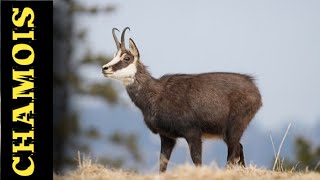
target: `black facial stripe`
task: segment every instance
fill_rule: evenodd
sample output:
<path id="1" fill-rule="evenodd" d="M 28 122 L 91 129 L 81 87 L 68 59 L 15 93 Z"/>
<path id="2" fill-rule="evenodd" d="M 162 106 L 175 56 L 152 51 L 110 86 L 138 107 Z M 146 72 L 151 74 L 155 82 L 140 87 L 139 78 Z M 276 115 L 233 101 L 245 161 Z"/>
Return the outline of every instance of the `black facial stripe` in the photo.
<path id="1" fill-rule="evenodd" d="M 126 67 L 132 63 L 133 63 L 134 59 L 134 57 L 130 54 L 127 53 L 127 55 L 123 56 L 120 61 L 112 66 L 111 66 L 113 71 L 115 72 L 116 71 L 120 69 L 126 68 Z M 130 57 L 130 60 L 129 61 L 125 61 L 124 58 L 126 57 Z"/>

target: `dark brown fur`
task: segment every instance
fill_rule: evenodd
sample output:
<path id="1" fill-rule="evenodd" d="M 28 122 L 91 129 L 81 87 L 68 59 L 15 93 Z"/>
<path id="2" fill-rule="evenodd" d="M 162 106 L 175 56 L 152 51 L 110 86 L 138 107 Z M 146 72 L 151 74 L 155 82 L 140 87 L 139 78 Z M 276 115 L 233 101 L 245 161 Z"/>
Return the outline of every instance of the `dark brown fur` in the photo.
<path id="1" fill-rule="evenodd" d="M 181 137 L 186 139 L 189 145 L 192 159 L 196 165 L 200 165 L 202 161 L 201 157 L 202 153 L 202 135 L 207 134 L 221 136 L 228 146 L 228 155 L 227 159 L 228 163 L 245 165 L 242 147 L 240 143 L 241 136 L 252 119 L 262 104 L 260 94 L 251 76 L 242 74 L 217 72 L 213 73 L 193 74 L 182 74 L 166 75 L 158 79 L 152 77 L 143 64 L 139 61 L 137 67 L 137 72 L 135 76 L 135 81 L 126 88 L 129 95 L 136 106 L 141 109 L 146 124 L 151 131 L 160 135 L 161 141 L 160 168 L 161 173 L 165 171 L 177 138 Z M 241 159 L 238 162 L 237 158 Z"/>

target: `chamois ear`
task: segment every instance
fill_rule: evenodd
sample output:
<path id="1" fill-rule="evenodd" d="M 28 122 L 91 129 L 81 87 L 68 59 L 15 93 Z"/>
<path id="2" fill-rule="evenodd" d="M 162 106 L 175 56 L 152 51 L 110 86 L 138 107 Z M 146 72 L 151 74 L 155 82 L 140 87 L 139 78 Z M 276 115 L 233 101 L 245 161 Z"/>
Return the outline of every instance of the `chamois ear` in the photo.
<path id="1" fill-rule="evenodd" d="M 130 37 L 129 39 L 129 49 L 130 51 L 133 55 L 138 57 L 138 59 L 140 55 L 137 47 L 134 42 Z"/>

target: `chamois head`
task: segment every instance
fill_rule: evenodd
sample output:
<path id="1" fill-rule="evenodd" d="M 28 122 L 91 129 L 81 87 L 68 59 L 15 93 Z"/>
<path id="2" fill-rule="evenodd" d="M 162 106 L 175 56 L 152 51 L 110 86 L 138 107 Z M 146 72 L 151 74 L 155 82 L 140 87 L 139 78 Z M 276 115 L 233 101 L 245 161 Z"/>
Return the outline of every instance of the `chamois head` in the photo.
<path id="1" fill-rule="evenodd" d="M 137 64 L 139 60 L 139 52 L 134 42 L 130 37 L 129 42 L 129 49 L 126 49 L 125 44 L 125 31 L 131 29 L 127 26 L 123 31 L 121 35 L 121 44 L 118 40 L 115 34 L 115 31 L 120 31 L 116 28 L 112 28 L 113 37 L 115 41 L 117 49 L 117 51 L 114 56 L 112 60 L 108 63 L 102 66 L 102 73 L 103 73 L 105 77 L 107 77 L 120 80 L 126 85 L 133 83 L 135 75 L 137 71 Z"/>

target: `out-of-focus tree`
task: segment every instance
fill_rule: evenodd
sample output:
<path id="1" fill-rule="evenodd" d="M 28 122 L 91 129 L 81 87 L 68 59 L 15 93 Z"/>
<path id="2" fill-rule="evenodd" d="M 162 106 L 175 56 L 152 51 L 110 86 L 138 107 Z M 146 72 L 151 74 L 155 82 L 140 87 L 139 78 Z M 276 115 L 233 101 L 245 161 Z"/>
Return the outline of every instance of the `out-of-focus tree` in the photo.
<path id="1" fill-rule="evenodd" d="M 65 148 L 69 138 L 70 134 L 68 132 L 66 123 L 69 124 L 70 113 L 68 109 L 69 96 L 68 89 L 67 72 L 69 72 L 71 51 L 71 42 L 72 22 L 72 18 L 68 14 L 67 5 L 67 1 L 54 1 L 53 10 L 53 66 L 53 167 L 55 171 L 61 170 L 63 165 L 65 161 Z"/>
<path id="2" fill-rule="evenodd" d="M 77 165 L 76 159 L 78 150 L 83 153 L 89 153 L 91 150 L 89 145 L 81 139 L 97 140 L 104 138 L 96 127 L 82 128 L 77 109 L 72 111 L 69 106 L 70 96 L 76 95 L 91 96 L 99 97 L 109 104 L 116 105 L 119 101 L 119 97 L 112 84 L 108 83 L 92 82 L 86 81 L 80 74 L 79 69 L 91 66 L 96 67 L 99 72 L 102 65 L 110 61 L 111 57 L 105 54 L 92 54 L 89 49 L 85 49 L 85 55 L 78 59 L 74 59 L 72 55 L 75 49 L 75 43 L 86 42 L 86 30 L 82 30 L 74 29 L 73 18 L 80 14 L 94 15 L 99 13 L 103 13 L 107 14 L 112 13 L 115 9 L 114 5 L 99 6 L 85 7 L 73 0 L 54 1 L 54 54 L 54 75 L 53 79 L 54 87 L 54 128 L 54 158 L 54 171 L 63 169 L 66 165 L 71 166 Z M 142 162 L 140 151 L 137 145 L 138 135 L 131 133 L 125 133 L 116 131 L 107 138 L 111 144 L 125 148 L 136 162 Z M 120 157 L 105 157 L 98 160 L 102 164 L 114 167 L 122 167 L 125 163 L 127 159 Z"/>

